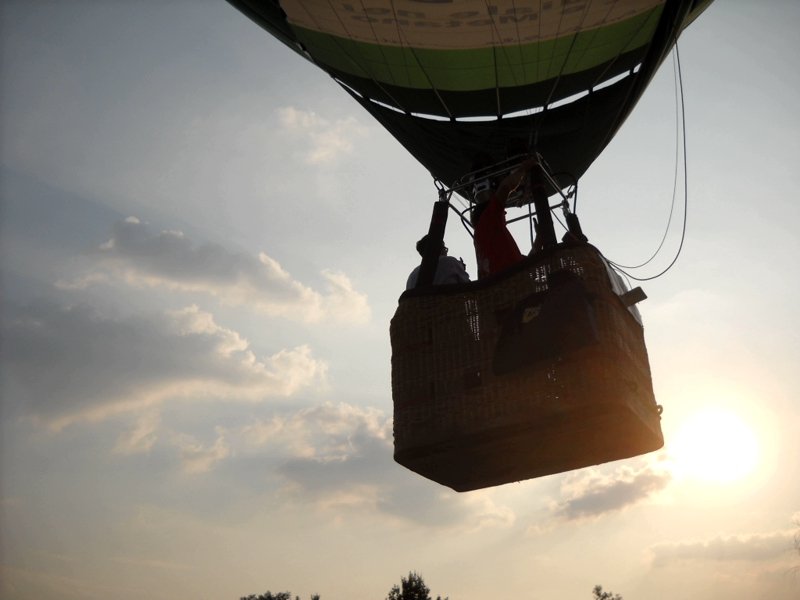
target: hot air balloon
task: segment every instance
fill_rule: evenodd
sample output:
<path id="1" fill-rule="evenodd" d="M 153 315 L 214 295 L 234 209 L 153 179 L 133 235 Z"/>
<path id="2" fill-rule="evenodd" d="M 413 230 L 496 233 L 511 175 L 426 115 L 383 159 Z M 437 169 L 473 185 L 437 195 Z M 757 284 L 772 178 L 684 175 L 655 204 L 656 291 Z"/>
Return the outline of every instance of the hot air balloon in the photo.
<path id="1" fill-rule="evenodd" d="M 475 282 L 431 287 L 436 256 L 424 257 L 417 287 L 404 293 L 391 323 L 395 461 L 458 492 L 551 474 L 646 453 L 661 448 L 660 409 L 654 397 L 642 325 L 634 304 L 645 297 L 641 289 L 627 290 L 596 248 L 588 244 L 562 190 L 577 181 L 613 138 L 682 32 L 712 0 L 282 0 L 227 0 L 278 39 L 326 72 L 430 171 L 439 188 L 429 234 L 442 240 L 452 193 L 474 202 L 473 183 L 502 175 L 531 153 L 541 158 L 525 189 L 509 201 L 534 206 L 545 247 L 506 271 Z M 553 231 L 548 196 L 562 194 L 569 236 L 559 244 Z"/>

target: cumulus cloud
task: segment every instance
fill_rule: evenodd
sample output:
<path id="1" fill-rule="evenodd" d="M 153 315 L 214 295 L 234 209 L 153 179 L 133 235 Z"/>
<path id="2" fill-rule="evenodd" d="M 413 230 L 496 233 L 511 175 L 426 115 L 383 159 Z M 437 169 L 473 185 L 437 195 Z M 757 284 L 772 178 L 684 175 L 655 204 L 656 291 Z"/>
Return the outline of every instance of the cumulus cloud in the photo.
<path id="1" fill-rule="evenodd" d="M 368 130 L 352 117 L 331 122 L 319 116 L 313 112 L 304 111 L 291 107 L 285 107 L 278 110 L 280 122 L 284 129 L 290 133 L 302 136 L 307 140 L 309 147 L 303 152 L 303 158 L 306 163 L 317 165 L 334 162 L 342 156 L 351 154 L 354 147 L 354 139 L 365 136 Z"/>
<path id="2" fill-rule="evenodd" d="M 716 561 L 747 561 L 752 562 L 773 560 L 791 555 L 793 551 L 794 532 L 788 530 L 763 534 L 759 534 L 719 537 L 708 540 L 658 544 L 650 548 L 654 566 L 662 567 L 678 561 L 695 561 L 699 560 Z"/>
<path id="3" fill-rule="evenodd" d="M 86 306 L 64 307 L 44 303 L 21 307 L 5 306 L 2 335 L 4 343 L 2 380 L 7 403 L 12 403 L 23 414 L 56 429 L 77 421 L 98 421 L 115 414 L 142 410 L 172 400 L 224 400 L 256 402 L 275 396 L 290 396 L 307 387 L 325 382 L 326 365 L 313 357 L 309 348 L 304 346 L 282 350 L 270 356 L 257 357 L 241 334 L 216 324 L 212 315 L 194 306 L 165 313 L 116 319 L 105 317 Z M 149 447 L 155 425 L 146 418 L 118 441 L 118 451 L 129 453 Z"/>
<path id="4" fill-rule="evenodd" d="M 376 409 L 355 407 L 345 404 L 326 404 L 301 410 L 289 415 L 279 416 L 250 425 L 240 432 L 242 437 L 251 447 L 283 455 L 279 472 L 286 483 L 285 492 L 292 498 L 310 502 L 320 509 L 340 512 L 344 510 L 374 511 L 383 515 L 432 527 L 454 528 L 463 527 L 474 528 L 486 525 L 509 525 L 515 518 L 508 508 L 496 506 L 486 494 L 460 495 L 410 472 L 392 461 L 391 420 Z"/>
<path id="5" fill-rule="evenodd" d="M 322 271 L 328 289 L 321 293 L 297 281 L 274 259 L 263 253 L 255 256 L 232 252 L 217 244 L 196 245 L 180 231 L 165 231 L 155 233 L 133 216 L 114 224 L 111 238 L 96 249 L 93 255 L 102 271 L 87 274 L 72 281 L 63 281 L 56 284 L 63 289 L 81 289 L 114 276 L 133 286 L 159 286 L 182 291 L 210 294 L 226 304 L 249 307 L 265 314 L 312 322 L 323 320 L 363 323 L 369 319 L 370 311 L 366 295 L 356 291 L 348 277 L 340 272 Z"/>
<path id="6" fill-rule="evenodd" d="M 643 500 L 654 493 L 664 489 L 672 478 L 668 473 L 657 469 L 650 465 L 646 465 L 637 470 L 629 467 L 619 468 L 609 474 L 604 474 L 599 470 L 588 469 L 577 472 L 566 478 L 561 490 L 562 500 L 554 506 L 554 514 L 560 519 L 568 521 L 595 518 L 607 513 L 618 511 Z"/>

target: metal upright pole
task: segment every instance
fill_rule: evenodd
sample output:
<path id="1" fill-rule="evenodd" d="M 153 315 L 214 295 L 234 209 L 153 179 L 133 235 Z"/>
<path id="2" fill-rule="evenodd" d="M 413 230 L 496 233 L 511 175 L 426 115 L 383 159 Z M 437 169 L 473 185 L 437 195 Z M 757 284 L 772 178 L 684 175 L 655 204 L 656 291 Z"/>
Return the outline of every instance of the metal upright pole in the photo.
<path id="1" fill-rule="evenodd" d="M 448 214 L 448 203 L 446 190 L 440 188 L 438 200 L 434 204 L 428 234 L 429 243 L 423 256 L 417 281 L 415 287 L 422 287 L 432 285 L 438 264 L 440 255 L 440 250 L 444 243 L 444 236 Z"/>
<path id="2" fill-rule="evenodd" d="M 547 188 L 547 184 L 543 169 L 541 165 L 537 165 L 531 171 L 529 175 L 530 179 L 532 196 L 538 222 L 537 233 L 540 238 L 543 249 L 554 247 L 557 243 L 554 226 L 548 200 Z"/>

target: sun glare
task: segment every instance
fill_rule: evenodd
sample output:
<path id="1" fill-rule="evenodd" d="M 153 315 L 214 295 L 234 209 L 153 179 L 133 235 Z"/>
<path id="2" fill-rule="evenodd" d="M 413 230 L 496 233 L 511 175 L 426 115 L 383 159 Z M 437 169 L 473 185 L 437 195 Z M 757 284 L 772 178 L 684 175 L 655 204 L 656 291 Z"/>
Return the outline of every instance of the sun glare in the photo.
<path id="1" fill-rule="evenodd" d="M 759 444 L 753 431 L 746 422 L 732 412 L 719 408 L 708 408 L 692 414 L 683 422 L 667 445 L 668 453 L 674 465 L 673 469 L 676 475 L 683 476 L 709 483 L 727 484 L 743 479 L 754 472 L 759 462 Z"/>

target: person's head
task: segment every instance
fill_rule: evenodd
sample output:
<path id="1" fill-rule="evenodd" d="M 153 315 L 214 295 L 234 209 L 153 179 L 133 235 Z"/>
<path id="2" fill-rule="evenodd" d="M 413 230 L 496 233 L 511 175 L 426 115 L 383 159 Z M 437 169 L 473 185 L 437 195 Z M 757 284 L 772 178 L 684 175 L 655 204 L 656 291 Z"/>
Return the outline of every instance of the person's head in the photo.
<path id="1" fill-rule="evenodd" d="M 435 240 L 430 234 L 426 234 L 416 243 L 416 249 L 419 254 L 424 257 L 429 250 L 433 249 L 435 254 L 440 255 L 446 254 L 448 250 L 442 241 Z"/>

